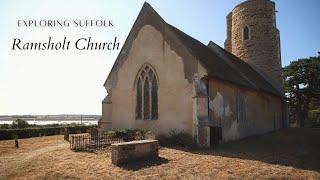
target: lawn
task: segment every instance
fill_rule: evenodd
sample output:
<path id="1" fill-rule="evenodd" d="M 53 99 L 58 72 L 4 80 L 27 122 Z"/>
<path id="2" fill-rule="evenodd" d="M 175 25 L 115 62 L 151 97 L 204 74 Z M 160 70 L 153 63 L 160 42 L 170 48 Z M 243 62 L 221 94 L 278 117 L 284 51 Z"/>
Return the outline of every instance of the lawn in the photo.
<path id="1" fill-rule="evenodd" d="M 130 164 L 119 167 L 111 164 L 109 149 L 93 153 L 81 152 L 74 152 L 70 150 L 68 142 L 63 141 L 63 136 L 53 136 L 24 139 L 19 141 L 20 149 L 15 149 L 13 140 L 0 141 L 0 179 L 120 179 L 136 178 L 153 179 L 176 179 L 180 178 L 187 179 L 258 178 L 287 178 L 320 179 L 320 129 L 290 129 L 255 137 L 248 138 L 243 140 L 222 145 L 216 151 L 208 150 L 195 150 L 189 149 L 167 148 L 162 147 L 159 151 L 160 158 L 152 161 L 135 162 Z"/>

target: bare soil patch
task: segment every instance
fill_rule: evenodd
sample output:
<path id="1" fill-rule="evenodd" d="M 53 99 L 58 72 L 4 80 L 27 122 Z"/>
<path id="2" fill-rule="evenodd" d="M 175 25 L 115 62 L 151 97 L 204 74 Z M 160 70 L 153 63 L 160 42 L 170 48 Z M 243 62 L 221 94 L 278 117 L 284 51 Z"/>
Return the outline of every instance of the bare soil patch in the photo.
<path id="1" fill-rule="evenodd" d="M 320 179 L 320 129 L 292 129 L 250 138 L 244 140 L 223 145 L 219 147 L 216 151 L 166 148 L 160 148 L 160 158 L 153 160 L 138 161 L 125 165 L 119 167 L 112 164 L 110 157 L 110 149 L 93 153 L 81 152 L 74 152 L 70 150 L 68 142 L 63 141 L 63 136 L 56 136 L 25 139 L 20 140 L 20 149 L 15 149 L 13 140 L 5 141 L 0 141 L 0 179 L 120 179 L 126 179 L 131 178 L 138 179 L 206 179 L 237 178 L 287 178 Z"/>

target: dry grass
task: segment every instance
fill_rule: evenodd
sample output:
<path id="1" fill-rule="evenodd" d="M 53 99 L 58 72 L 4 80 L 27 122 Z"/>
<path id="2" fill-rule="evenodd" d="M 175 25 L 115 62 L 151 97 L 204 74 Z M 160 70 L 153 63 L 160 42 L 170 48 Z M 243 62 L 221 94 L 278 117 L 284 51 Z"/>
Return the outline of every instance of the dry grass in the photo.
<path id="1" fill-rule="evenodd" d="M 107 150 L 94 153 L 78 152 L 74 152 L 69 149 L 69 144 L 63 141 L 63 136 L 56 136 L 26 139 L 20 140 L 20 149 L 14 149 L 14 140 L 6 141 L 0 141 L 0 179 L 120 179 L 137 178 L 152 179 L 179 179 L 177 178 L 189 179 L 254 178 L 287 178 L 320 179 L 320 154 L 319 150 L 320 129 L 293 129 L 266 135 L 224 145 L 214 152 L 210 150 L 198 150 L 182 149 L 160 148 L 160 159 L 149 161 L 136 162 L 125 166 L 119 167 L 112 165 L 110 159 L 110 151 Z"/>

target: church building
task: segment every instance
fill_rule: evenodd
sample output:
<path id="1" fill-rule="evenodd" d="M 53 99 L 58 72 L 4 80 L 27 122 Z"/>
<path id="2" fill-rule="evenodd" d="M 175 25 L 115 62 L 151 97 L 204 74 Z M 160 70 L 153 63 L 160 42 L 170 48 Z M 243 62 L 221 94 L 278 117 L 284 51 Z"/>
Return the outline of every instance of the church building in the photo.
<path id="1" fill-rule="evenodd" d="M 148 3 L 144 4 L 104 84 L 108 94 L 102 102 L 102 118 L 99 124 L 100 130 L 123 129 L 146 129 L 155 134 L 165 134 L 173 130 L 189 133 L 200 146 L 209 147 L 216 144 L 240 139 L 246 137 L 278 130 L 287 126 L 286 105 L 283 88 L 283 81 L 281 64 L 280 41 L 279 31 L 276 26 L 275 3 L 269 0 L 247 0 L 235 7 L 227 17 L 227 37 L 223 48 L 211 41 L 206 45 L 166 22 L 161 17 Z"/>

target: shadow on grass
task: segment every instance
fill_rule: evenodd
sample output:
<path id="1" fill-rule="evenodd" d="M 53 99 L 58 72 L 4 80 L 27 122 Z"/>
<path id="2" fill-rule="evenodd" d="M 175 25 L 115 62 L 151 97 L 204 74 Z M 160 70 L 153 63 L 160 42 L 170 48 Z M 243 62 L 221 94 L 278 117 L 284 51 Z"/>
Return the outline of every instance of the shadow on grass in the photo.
<path id="1" fill-rule="evenodd" d="M 159 165 L 168 163 L 169 161 L 168 159 L 161 157 L 155 157 L 157 158 L 140 159 L 136 160 L 132 162 L 124 163 L 118 166 L 120 167 L 127 170 L 136 171 L 141 169 Z"/>
<path id="2" fill-rule="evenodd" d="M 288 129 L 259 136 L 245 138 L 245 139 L 220 145 L 215 150 L 207 149 L 174 148 L 176 149 L 196 154 L 218 156 L 248 160 L 255 160 L 271 164 L 275 164 L 294 167 L 307 170 L 314 170 L 320 172 L 320 128 L 316 129 L 305 128 L 301 129 Z"/>

